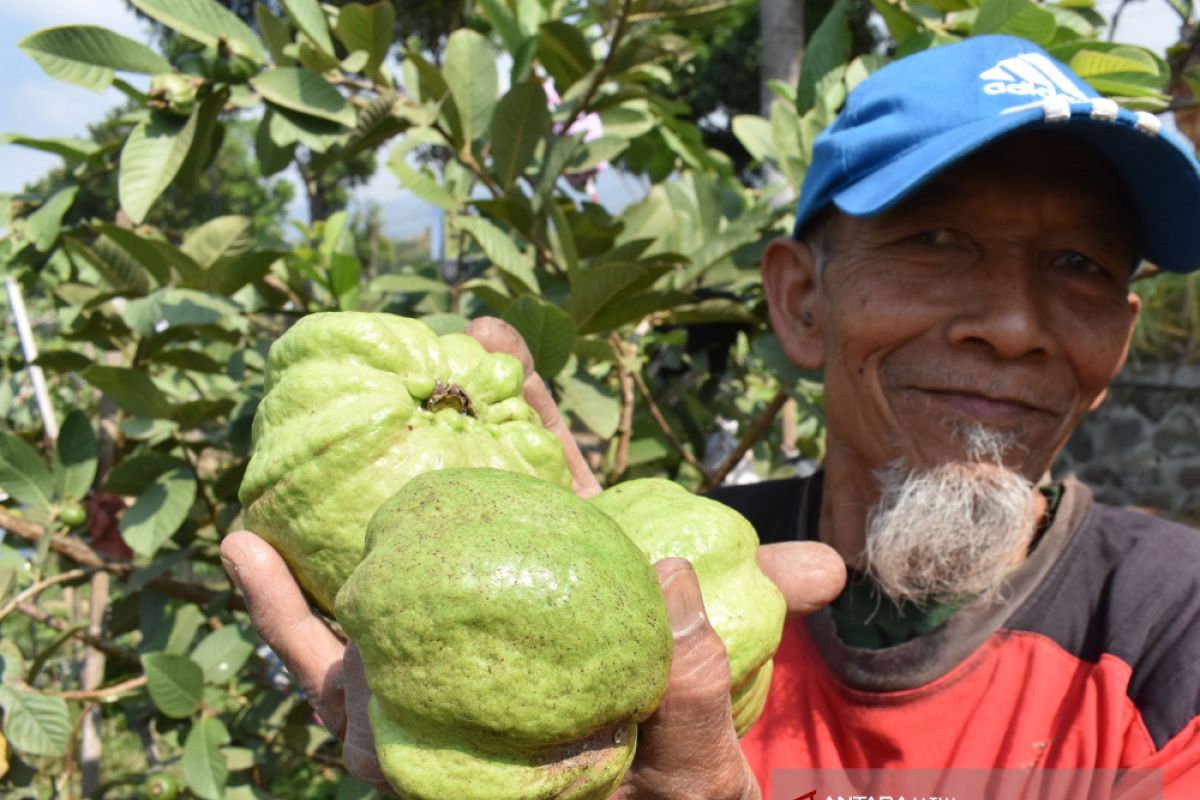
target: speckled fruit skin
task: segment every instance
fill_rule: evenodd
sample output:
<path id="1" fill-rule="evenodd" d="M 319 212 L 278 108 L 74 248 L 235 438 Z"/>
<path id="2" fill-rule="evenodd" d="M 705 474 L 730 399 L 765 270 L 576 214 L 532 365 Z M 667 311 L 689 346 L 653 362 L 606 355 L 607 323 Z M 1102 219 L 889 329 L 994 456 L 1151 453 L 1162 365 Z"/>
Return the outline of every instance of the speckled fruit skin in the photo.
<path id="1" fill-rule="evenodd" d="M 727 648 L 733 683 L 732 699 L 734 720 L 739 736 L 747 732 L 760 715 L 765 702 L 773 666 L 772 657 L 780 642 L 787 603 L 773 582 L 763 574 L 757 563 L 758 537 L 750 523 L 733 509 L 713 500 L 698 496 L 669 480 L 654 478 L 625 482 L 603 492 L 589 501 L 620 524 L 627 535 L 641 548 L 651 563 L 671 556 L 688 558 L 696 571 L 709 620 Z"/>
<path id="2" fill-rule="evenodd" d="M 448 469 L 417 476 L 379 508 L 369 524 L 365 556 L 337 596 L 337 618 L 360 649 L 372 697 L 369 714 L 382 771 L 401 797 L 413 800 L 595 800 L 609 796 L 629 767 L 636 744 L 636 724 L 650 715 L 665 694 L 673 644 L 664 602 L 651 564 L 611 519 L 566 489 L 524 474 L 488 469 Z"/>
<path id="3" fill-rule="evenodd" d="M 333 312 L 313 314 L 302 319 L 271 346 L 267 364 L 264 395 L 253 422 L 253 451 L 239 492 L 246 527 L 279 550 L 301 585 L 322 609 L 332 613 L 334 597 L 361 557 L 367 523 L 378 506 L 415 475 L 452 466 L 492 467 L 534 475 L 566 488 L 572 484 L 561 445 L 523 399 L 524 372 L 520 363 L 509 355 L 487 353 L 470 335 L 438 335 L 420 321 L 383 313 Z"/>

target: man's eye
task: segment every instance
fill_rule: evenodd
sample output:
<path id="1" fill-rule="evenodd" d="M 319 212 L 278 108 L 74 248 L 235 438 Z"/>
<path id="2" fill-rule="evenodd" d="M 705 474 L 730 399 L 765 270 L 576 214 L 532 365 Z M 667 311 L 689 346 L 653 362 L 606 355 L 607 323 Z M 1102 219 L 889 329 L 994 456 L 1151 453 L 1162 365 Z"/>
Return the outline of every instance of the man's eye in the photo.
<path id="1" fill-rule="evenodd" d="M 956 240 L 950 231 L 943 229 L 933 229 L 920 232 L 906 238 L 909 243 L 926 246 L 944 246 L 953 244 Z"/>
<path id="2" fill-rule="evenodd" d="M 1109 277 L 1110 273 L 1102 266 L 1089 257 L 1076 251 L 1071 251 L 1057 255 L 1054 261 L 1055 265 L 1075 273 L 1085 275 L 1093 275 L 1097 277 Z"/>

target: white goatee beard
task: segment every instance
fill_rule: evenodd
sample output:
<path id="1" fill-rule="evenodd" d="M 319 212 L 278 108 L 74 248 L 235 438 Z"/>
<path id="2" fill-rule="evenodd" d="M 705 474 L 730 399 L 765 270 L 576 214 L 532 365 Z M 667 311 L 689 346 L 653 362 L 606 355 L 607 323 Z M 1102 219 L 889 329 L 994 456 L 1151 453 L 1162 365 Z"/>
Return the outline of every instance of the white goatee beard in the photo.
<path id="1" fill-rule="evenodd" d="M 965 444 L 966 460 L 913 471 L 900 461 L 875 475 L 881 490 L 879 501 L 868 517 L 865 553 L 866 571 L 894 601 L 911 603 L 921 607 L 979 597 L 993 599 L 1003 586 L 1004 578 L 1022 548 L 1031 540 L 1035 524 L 1031 482 L 1003 466 L 1002 457 L 1014 444 L 1013 438 L 979 425 L 961 431 Z"/>

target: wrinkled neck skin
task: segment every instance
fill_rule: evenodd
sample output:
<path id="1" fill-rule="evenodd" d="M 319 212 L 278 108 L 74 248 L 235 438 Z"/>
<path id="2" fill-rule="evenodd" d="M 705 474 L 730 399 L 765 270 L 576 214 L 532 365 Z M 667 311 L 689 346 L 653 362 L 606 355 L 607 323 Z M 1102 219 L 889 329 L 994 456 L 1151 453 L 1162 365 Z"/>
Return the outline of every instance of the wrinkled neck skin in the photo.
<path id="1" fill-rule="evenodd" d="M 864 553 L 868 519 L 880 496 L 880 488 L 872 470 L 830 430 L 824 467 L 825 477 L 818 534 L 819 540 L 836 550 L 849 567 L 861 571 L 865 570 Z M 1048 503 L 1044 495 L 1035 487 L 1031 490 L 1036 520 L 1044 520 L 1048 509 Z M 1012 565 L 1019 564 L 1026 557 L 1031 539 L 1038 526 L 1034 526 L 1013 554 Z"/>

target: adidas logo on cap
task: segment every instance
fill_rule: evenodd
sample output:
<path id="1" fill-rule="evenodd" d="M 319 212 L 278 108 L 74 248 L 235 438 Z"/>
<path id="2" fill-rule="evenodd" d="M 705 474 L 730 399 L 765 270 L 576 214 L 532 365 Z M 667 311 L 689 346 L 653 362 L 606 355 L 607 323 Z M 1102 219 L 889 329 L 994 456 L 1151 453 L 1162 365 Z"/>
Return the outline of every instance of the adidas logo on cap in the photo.
<path id="1" fill-rule="evenodd" d="M 986 82 L 982 90 L 989 95 L 1011 95 L 1021 97 L 1037 97 L 1044 98 L 1063 96 L 1071 100 L 1083 101 L 1087 99 L 1083 92 L 1051 60 L 1038 53 L 1025 53 L 1014 57 L 1003 59 L 993 67 L 981 73 L 979 77 Z"/>

